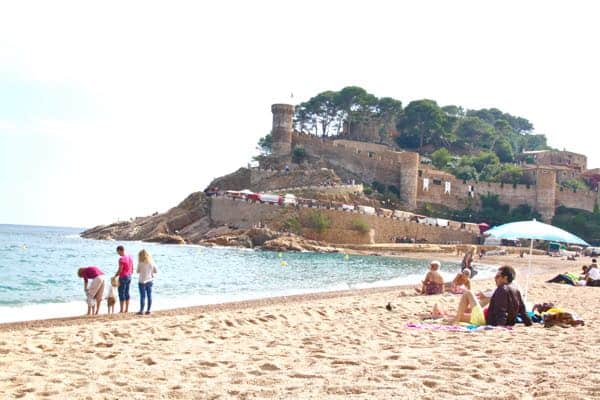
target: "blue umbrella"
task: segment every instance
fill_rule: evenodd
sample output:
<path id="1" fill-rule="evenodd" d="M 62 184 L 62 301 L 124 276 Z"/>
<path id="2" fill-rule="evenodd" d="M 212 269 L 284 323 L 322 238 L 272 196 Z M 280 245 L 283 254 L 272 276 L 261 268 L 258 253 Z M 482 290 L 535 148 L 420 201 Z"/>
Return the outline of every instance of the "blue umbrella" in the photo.
<path id="1" fill-rule="evenodd" d="M 507 239 L 519 238 L 522 239 L 530 239 L 552 241 L 589 246 L 584 240 L 566 231 L 551 225 L 545 224 L 534 220 L 530 221 L 523 221 L 504 224 L 490 229 L 484 233 L 500 238 Z"/>
<path id="2" fill-rule="evenodd" d="M 539 222 L 534 219 L 531 221 L 523 221 L 504 224 L 490 229 L 484 233 L 495 237 L 507 239 L 519 238 L 531 240 L 530 249 L 529 265 L 525 289 L 525 298 L 527 298 L 527 294 L 531 269 L 531 258 L 534 240 L 539 240 L 552 241 L 589 246 L 589 244 L 580 238 L 568 232 L 557 227 Z"/>

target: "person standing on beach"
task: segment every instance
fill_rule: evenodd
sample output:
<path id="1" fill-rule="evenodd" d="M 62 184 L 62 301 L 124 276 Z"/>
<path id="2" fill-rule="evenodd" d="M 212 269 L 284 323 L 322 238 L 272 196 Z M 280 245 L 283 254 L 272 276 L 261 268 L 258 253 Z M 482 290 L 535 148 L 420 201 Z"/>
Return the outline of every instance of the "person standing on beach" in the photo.
<path id="1" fill-rule="evenodd" d="M 144 311 L 145 299 L 147 296 L 147 309 L 145 314 L 149 314 L 151 313 L 153 280 L 154 276 L 157 272 L 157 269 L 149 253 L 143 248 L 138 255 L 138 263 L 137 272 L 139 275 L 139 280 L 138 284 L 140 295 L 140 309 L 137 315 L 142 315 Z"/>
<path id="2" fill-rule="evenodd" d="M 84 279 L 84 289 L 86 296 L 87 306 L 87 315 L 96 315 L 98 314 L 104 291 L 104 274 L 97 266 L 90 266 L 86 267 L 78 268 L 77 276 Z"/>
<path id="3" fill-rule="evenodd" d="M 119 245 L 117 248 L 117 252 L 119 255 L 118 266 L 118 270 L 114 276 L 119 278 L 119 284 L 118 293 L 120 305 L 120 313 L 127 313 L 130 299 L 130 285 L 133 272 L 133 261 L 132 257 L 126 254 L 123 246 Z"/>

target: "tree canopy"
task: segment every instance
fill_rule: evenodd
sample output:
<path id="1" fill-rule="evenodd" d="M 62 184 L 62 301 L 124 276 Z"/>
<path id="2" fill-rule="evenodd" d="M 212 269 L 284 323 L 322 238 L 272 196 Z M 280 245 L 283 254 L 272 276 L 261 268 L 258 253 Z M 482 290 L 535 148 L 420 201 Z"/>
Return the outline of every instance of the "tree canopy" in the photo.
<path id="1" fill-rule="evenodd" d="M 297 130 L 323 136 L 337 135 L 341 133 L 344 123 L 351 124 L 372 119 L 380 119 L 385 122 L 392 121 L 402 112 L 402 105 L 401 101 L 388 97 L 378 98 L 361 87 L 355 86 L 349 86 L 337 91 L 327 91 L 320 93 L 297 106 L 294 121 Z"/>
<path id="2" fill-rule="evenodd" d="M 446 148 L 453 154 L 475 154 L 482 151 L 489 151 L 495 153 L 501 162 L 513 162 L 516 154 L 524 150 L 539 150 L 548 148 L 544 134 L 532 134 L 533 124 L 525 118 L 511 115 L 496 108 L 468 109 L 455 105 L 439 106 L 436 101 L 429 99 L 411 101 L 404 109 L 401 101 L 390 97 L 379 98 L 358 86 L 347 86 L 338 91 L 324 91 L 297 106 L 294 121 L 296 130 L 322 136 L 331 136 L 340 135 L 346 123 L 348 129 L 355 123 L 371 120 L 395 126 L 397 134 L 394 140 L 399 147 L 425 152 L 442 147 Z"/>

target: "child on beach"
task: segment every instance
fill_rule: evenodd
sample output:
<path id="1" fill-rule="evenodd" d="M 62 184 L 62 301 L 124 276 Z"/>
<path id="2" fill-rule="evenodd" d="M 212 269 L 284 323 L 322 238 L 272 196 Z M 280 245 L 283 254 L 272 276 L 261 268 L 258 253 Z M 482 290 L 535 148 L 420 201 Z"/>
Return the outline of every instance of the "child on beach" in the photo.
<path id="1" fill-rule="evenodd" d="M 119 285 L 119 282 L 118 277 L 113 276 L 111 279 L 111 286 L 109 287 L 109 291 L 107 299 L 108 314 L 113 314 L 117 296 L 117 289 Z"/>
<path id="2" fill-rule="evenodd" d="M 470 273 L 469 269 L 465 268 L 459 273 L 456 276 L 452 282 L 451 287 L 451 292 L 455 294 L 462 294 L 465 289 L 470 290 L 471 287 L 470 282 Z"/>

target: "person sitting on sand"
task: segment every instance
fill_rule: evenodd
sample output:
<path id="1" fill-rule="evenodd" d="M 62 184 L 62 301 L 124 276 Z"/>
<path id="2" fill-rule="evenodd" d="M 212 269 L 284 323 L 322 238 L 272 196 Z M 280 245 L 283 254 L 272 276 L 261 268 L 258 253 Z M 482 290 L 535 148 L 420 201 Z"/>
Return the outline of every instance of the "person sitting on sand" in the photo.
<path id="1" fill-rule="evenodd" d="M 470 272 L 468 269 L 464 269 L 459 273 L 458 273 L 454 279 L 451 284 L 451 292 L 455 294 L 462 294 L 466 290 L 470 290 L 471 287 L 470 282 Z"/>
<path id="2" fill-rule="evenodd" d="M 470 290 L 465 291 L 460 300 L 456 316 L 453 322 L 467 322 L 476 325 L 509 326 L 514 325 L 519 315 L 526 326 L 530 326 L 532 322 L 526 312 L 524 303 L 520 291 L 511 285 L 516 276 L 515 270 L 509 266 L 502 266 L 498 270 L 495 276 L 496 288 L 491 298 L 486 314 L 478 301 Z"/>
<path id="3" fill-rule="evenodd" d="M 432 261 L 430 265 L 430 271 L 426 274 L 425 278 L 422 282 L 422 286 L 419 291 L 417 287 L 417 292 L 427 295 L 441 294 L 444 290 L 444 282 L 443 278 L 438 271 L 441 265 L 439 261 Z"/>
<path id="4" fill-rule="evenodd" d="M 87 315 L 97 315 L 99 311 L 100 306 L 103 296 L 105 283 L 104 282 L 104 274 L 97 266 L 90 266 L 86 267 L 78 268 L 77 276 L 84 279 L 84 290 L 86 294 L 86 298 L 88 307 L 87 311 Z"/>
<path id="5" fill-rule="evenodd" d="M 587 286 L 596 286 L 596 287 L 600 286 L 600 270 L 597 265 L 595 260 L 596 259 L 592 260 L 592 264 L 589 265 L 586 277 L 586 282 Z"/>

